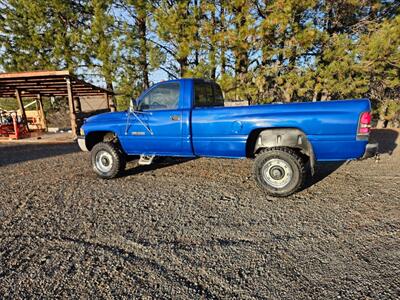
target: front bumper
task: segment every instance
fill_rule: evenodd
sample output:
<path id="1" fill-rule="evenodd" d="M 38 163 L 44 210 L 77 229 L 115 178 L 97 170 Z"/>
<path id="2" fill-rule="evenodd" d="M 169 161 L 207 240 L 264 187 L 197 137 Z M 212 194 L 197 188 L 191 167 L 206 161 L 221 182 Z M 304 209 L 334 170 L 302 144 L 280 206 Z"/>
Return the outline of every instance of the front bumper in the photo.
<path id="1" fill-rule="evenodd" d="M 378 153 L 378 143 L 368 143 L 366 146 L 364 155 L 363 155 L 362 159 L 365 159 L 370 158 L 374 156 Z"/>
<path id="2" fill-rule="evenodd" d="M 86 136 L 78 136 L 77 139 L 78 144 L 81 150 L 85 152 L 89 151 L 86 146 L 85 137 Z"/>

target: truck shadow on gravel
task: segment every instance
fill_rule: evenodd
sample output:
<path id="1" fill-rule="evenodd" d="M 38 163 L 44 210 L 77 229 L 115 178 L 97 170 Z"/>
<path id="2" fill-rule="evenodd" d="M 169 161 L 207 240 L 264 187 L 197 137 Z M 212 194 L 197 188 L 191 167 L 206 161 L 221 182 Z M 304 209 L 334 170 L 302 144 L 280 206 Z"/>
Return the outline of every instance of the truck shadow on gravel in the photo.
<path id="1" fill-rule="evenodd" d="M 398 131 L 389 129 L 376 129 L 371 132 L 370 141 L 372 143 L 379 142 L 379 154 L 387 154 L 391 155 L 397 147 L 396 141 L 399 135 Z M 153 164 L 146 166 L 142 166 L 136 165 L 128 168 L 122 175 L 124 177 L 149 172 L 168 167 L 188 162 L 198 158 L 184 158 L 166 157 L 164 158 L 158 158 Z M 329 176 L 344 164 L 347 164 L 345 160 L 340 162 L 336 162 L 318 163 L 316 166 L 316 171 L 313 177 L 309 178 L 306 183 L 304 189 L 308 188 Z"/>
<path id="2" fill-rule="evenodd" d="M 190 158 L 168 157 L 164 157 L 162 158 L 156 158 L 157 160 L 150 165 L 137 165 L 137 161 L 132 167 L 128 165 L 128 167 L 124 173 L 123 172 L 122 177 L 140 174 L 142 173 L 149 172 L 168 167 L 175 165 L 177 165 L 191 161 L 198 159 L 196 158 Z"/>
<path id="3" fill-rule="evenodd" d="M 399 136 L 399 132 L 395 130 L 387 129 L 375 129 L 371 131 L 370 139 L 370 143 L 379 143 L 378 154 L 387 154 L 392 155 L 397 146 L 396 142 Z M 339 162 L 317 163 L 315 172 L 314 176 L 310 177 L 307 181 L 303 190 L 308 188 L 329 176 L 333 173 L 344 164 L 349 163 L 345 161 Z"/>
<path id="4" fill-rule="evenodd" d="M 387 154 L 391 155 L 397 147 L 398 146 L 396 142 L 398 138 L 399 134 L 399 132 L 395 130 L 389 129 L 374 129 L 376 130 L 372 130 L 370 137 L 370 142 L 373 143 L 379 143 L 378 153 L 383 154 Z"/>
<path id="5" fill-rule="evenodd" d="M 78 152 L 79 148 L 76 143 L 61 143 L 57 144 L 21 144 L 17 145 L 7 144 L 0 144 L 0 167 L 3 166 L 29 161 L 47 158 Z"/>
<path id="6" fill-rule="evenodd" d="M 346 161 L 342 161 L 340 162 L 319 163 L 315 166 L 315 172 L 313 176 L 310 175 L 307 180 L 304 186 L 303 190 L 307 189 L 315 184 L 316 184 L 332 174 L 333 173 L 344 164 L 346 164 Z"/>

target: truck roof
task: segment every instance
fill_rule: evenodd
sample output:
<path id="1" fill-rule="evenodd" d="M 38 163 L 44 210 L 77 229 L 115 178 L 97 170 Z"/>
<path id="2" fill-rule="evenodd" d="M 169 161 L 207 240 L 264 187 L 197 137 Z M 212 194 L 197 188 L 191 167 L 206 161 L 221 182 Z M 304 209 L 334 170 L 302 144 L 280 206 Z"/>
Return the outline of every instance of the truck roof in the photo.
<path id="1" fill-rule="evenodd" d="M 211 79 L 197 78 L 177 78 L 179 79 L 174 79 L 162 81 L 156 83 L 154 84 L 161 83 L 169 82 L 186 81 L 193 81 L 210 82 L 215 82 L 215 81 Z"/>

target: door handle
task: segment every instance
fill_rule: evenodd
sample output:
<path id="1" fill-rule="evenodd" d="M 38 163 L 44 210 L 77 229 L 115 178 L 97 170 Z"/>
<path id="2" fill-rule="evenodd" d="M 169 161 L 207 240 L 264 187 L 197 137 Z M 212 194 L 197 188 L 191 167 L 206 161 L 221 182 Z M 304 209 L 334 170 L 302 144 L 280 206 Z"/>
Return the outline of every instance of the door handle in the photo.
<path id="1" fill-rule="evenodd" d="M 180 116 L 178 115 L 172 115 L 171 118 L 172 121 L 179 121 L 180 120 Z"/>

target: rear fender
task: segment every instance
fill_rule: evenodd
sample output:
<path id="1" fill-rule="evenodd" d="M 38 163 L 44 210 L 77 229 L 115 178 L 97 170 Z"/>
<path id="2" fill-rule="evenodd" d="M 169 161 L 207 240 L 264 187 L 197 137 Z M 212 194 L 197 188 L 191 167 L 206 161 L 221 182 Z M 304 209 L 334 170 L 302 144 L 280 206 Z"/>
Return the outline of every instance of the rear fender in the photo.
<path id="1" fill-rule="evenodd" d="M 312 146 L 307 137 L 301 130 L 294 128 L 281 128 L 277 129 L 266 129 L 260 132 L 256 139 L 254 149 L 254 153 L 256 153 L 260 150 L 264 148 L 279 147 L 288 147 L 292 148 L 299 149 L 301 153 L 309 157 L 311 170 L 312 174 L 314 174 L 315 162 L 315 158 Z"/>

